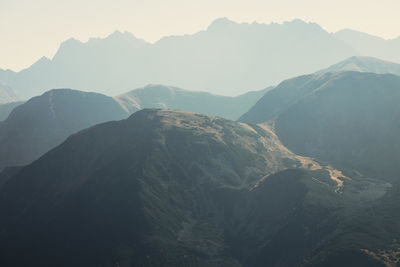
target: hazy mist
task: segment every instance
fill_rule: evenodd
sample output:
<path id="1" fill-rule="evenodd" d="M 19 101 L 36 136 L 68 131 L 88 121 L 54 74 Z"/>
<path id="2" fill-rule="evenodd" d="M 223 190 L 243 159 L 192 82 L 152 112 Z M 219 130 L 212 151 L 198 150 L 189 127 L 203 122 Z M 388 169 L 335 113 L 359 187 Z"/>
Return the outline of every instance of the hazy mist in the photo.
<path id="1" fill-rule="evenodd" d="M 400 22 L 398 15 L 400 8 L 400 1 L 394 0 L 356 0 L 348 1 L 344 0 L 332 1 L 308 0 L 296 1 L 284 0 L 280 1 L 242 0 L 235 1 L 221 0 L 188 1 L 184 0 L 159 1 L 155 0 L 137 1 L 117 0 L 113 1 L 99 0 L 88 0 L 83 3 L 79 0 L 62 1 L 42 0 L 33 1 L 19 0 L 1 0 L 0 5 L 0 39 L 2 49 L 0 51 L 0 68 L 17 71 L 30 65 L 42 56 L 53 57 L 61 42 L 72 37 L 84 41 L 91 37 L 104 37 L 116 30 L 133 32 L 137 37 L 153 42 L 164 36 L 192 33 L 205 29 L 213 20 L 219 17 L 227 17 L 238 22 L 256 22 L 264 23 L 289 21 L 297 18 L 318 23 L 331 33 L 345 28 L 349 28 L 365 32 L 386 38 L 395 38 L 399 36 Z"/>

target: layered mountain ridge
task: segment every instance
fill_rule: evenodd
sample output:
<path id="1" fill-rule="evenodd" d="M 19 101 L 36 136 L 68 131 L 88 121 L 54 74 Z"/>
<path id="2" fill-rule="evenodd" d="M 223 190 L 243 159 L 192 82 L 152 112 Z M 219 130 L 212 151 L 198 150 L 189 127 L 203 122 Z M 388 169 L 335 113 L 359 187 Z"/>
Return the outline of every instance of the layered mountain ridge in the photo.
<path id="1" fill-rule="evenodd" d="M 23 104 L 16 107 L 10 114 L 7 119 L 0 123 L 0 170 L 6 166 L 23 165 L 30 163 L 55 146 L 61 143 L 71 134 L 83 129 L 94 125 L 103 122 L 125 118 L 128 115 L 115 100 L 110 97 L 95 93 L 88 93 L 67 89 L 60 89 L 47 92 L 41 96 L 35 97 Z"/>
<path id="2" fill-rule="evenodd" d="M 258 91 L 249 92 L 245 94 L 234 97 L 221 96 L 203 92 L 195 92 L 181 89 L 176 87 L 159 85 L 147 85 L 145 87 L 133 90 L 127 93 L 114 97 L 127 112 L 131 113 L 146 108 L 164 108 L 175 110 L 179 110 L 200 113 L 212 116 L 219 116 L 227 119 L 236 120 L 244 113 L 250 109 L 266 92 L 272 89 L 271 87 Z"/>
<path id="3" fill-rule="evenodd" d="M 398 165 L 395 159 L 400 155 L 400 150 L 397 145 L 399 141 L 397 137 L 400 132 L 399 124 L 400 112 L 398 104 L 400 100 L 400 76 L 389 74 L 382 74 L 351 72 L 316 74 L 298 77 L 284 82 L 263 96 L 252 109 L 241 117 L 240 121 L 254 123 L 269 122 L 273 124 L 276 132 L 283 144 L 296 153 L 343 165 L 347 168 L 355 168 L 371 175 L 380 176 L 385 179 L 397 177 Z"/>
<path id="4" fill-rule="evenodd" d="M 234 96 L 245 93 L 248 89 L 257 90 L 276 84 L 285 79 L 306 73 L 313 72 L 356 54 L 353 48 L 335 38 L 316 24 L 297 20 L 280 24 L 237 23 L 226 19 L 217 19 L 206 30 L 190 35 L 165 37 L 153 44 L 146 43 L 130 34 L 117 32 L 103 39 L 92 39 L 85 43 L 72 39 L 68 40 L 61 45 L 54 58 L 41 60 L 30 67 L 17 73 L 10 71 L 0 71 L 0 80 L 10 85 L 23 100 L 55 88 L 77 88 L 81 90 L 94 91 L 110 95 L 115 95 L 150 84 L 170 84 L 183 88 L 206 91 L 215 94 Z"/>
<path id="5" fill-rule="evenodd" d="M 119 266 L 174 266 L 179 265 L 202 266 L 289 266 L 311 263 L 318 267 L 333 262 L 328 255 L 337 255 L 336 263 L 344 264 L 358 259 L 359 263 L 379 265 L 379 261 L 361 250 L 374 251 L 377 240 L 343 245 L 338 251 L 336 238 L 345 242 L 351 234 L 343 232 L 354 223 L 340 217 L 350 211 L 362 214 L 364 209 L 386 194 L 389 188 L 386 184 L 354 175 L 350 177 L 328 166 L 322 166 L 311 159 L 297 156 L 282 146 L 274 134 L 264 125 L 249 125 L 193 113 L 162 110 L 143 110 L 122 121 L 104 123 L 77 133 L 33 163 L 21 169 L 8 171 L 8 177 L 0 190 L 0 226 L 3 230 L 0 235 L 1 263 L 10 266 L 21 266 L 38 262 L 42 266 L 84 266 L 91 265 L 114 266 L 117 261 Z M 373 195 L 367 193 L 370 186 L 380 189 L 380 193 Z M 346 203 L 353 203 L 339 212 L 336 207 Z M 382 232 L 382 240 L 386 239 L 386 232 Z M 361 183 L 365 189 L 358 188 Z"/>
<path id="6" fill-rule="evenodd" d="M 253 105 L 270 87 L 260 91 L 252 92 L 236 97 L 227 97 L 214 95 L 202 92 L 194 92 L 172 87 L 157 85 L 150 85 L 113 98 L 104 95 L 68 89 L 57 89 L 49 91 L 24 103 L 15 103 L 0 105 L 0 119 L 5 121 L 0 122 L 0 169 L 7 166 L 24 165 L 30 163 L 66 139 L 69 135 L 99 123 L 111 120 L 118 120 L 123 119 L 135 112 L 144 108 L 165 108 L 196 112 L 232 119 L 236 119 Z"/>
<path id="7" fill-rule="evenodd" d="M 358 55 L 376 57 L 381 59 L 395 62 L 400 63 L 400 51 L 399 47 L 400 41 L 400 37 L 388 40 L 375 36 L 365 33 L 349 29 L 345 29 L 332 34 L 335 38 L 344 42 L 354 48 L 358 53 Z"/>

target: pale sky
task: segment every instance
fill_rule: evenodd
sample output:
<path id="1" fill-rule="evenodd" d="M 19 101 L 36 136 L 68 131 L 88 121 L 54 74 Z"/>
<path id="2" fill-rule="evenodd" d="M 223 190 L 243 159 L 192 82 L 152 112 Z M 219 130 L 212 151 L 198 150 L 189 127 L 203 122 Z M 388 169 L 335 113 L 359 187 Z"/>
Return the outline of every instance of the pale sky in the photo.
<path id="1" fill-rule="evenodd" d="M 58 48 L 61 42 L 72 37 L 84 41 L 91 37 L 104 37 L 116 30 L 131 32 L 137 37 L 153 42 L 164 36 L 173 35 L 189 34 L 205 29 L 215 18 L 226 17 L 237 22 L 254 22 L 265 23 L 289 21 L 298 18 L 320 24 L 326 31 L 333 32 L 345 28 L 349 28 L 365 32 L 388 39 L 400 37 L 400 0 L 200 0 L 196 1 L 188 0 L 37 0 L 0 0 L 0 68 L 4 69 L 8 68 L 17 71 L 27 67 L 43 56 L 52 57 Z"/>

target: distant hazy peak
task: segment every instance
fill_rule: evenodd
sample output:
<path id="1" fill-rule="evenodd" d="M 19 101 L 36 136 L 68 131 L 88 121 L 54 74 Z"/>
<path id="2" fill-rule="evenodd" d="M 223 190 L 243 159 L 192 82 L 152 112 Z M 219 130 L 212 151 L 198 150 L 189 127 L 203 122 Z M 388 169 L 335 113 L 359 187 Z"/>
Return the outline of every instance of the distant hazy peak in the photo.
<path id="1" fill-rule="evenodd" d="M 83 88 L 90 91 L 97 91 L 110 95 L 116 95 L 122 93 L 123 88 L 136 88 L 152 82 L 175 85 L 195 91 L 203 90 L 213 94 L 233 96 L 243 94 L 249 89 L 264 88 L 269 85 L 278 83 L 285 79 L 307 73 L 313 72 L 356 54 L 352 47 L 336 39 L 316 24 L 297 19 L 290 22 L 265 24 L 255 22 L 251 23 L 237 23 L 226 18 L 216 19 L 206 30 L 191 34 L 164 38 L 154 43 L 148 43 L 135 37 L 131 33 L 117 31 L 104 38 L 91 39 L 87 42 L 82 42 L 72 38 L 63 43 L 48 66 L 22 75 L 16 75 L 0 72 L 0 80 L 7 82 L 22 98 L 29 98 L 52 88 L 62 87 Z"/>
<path id="2" fill-rule="evenodd" d="M 294 19 L 290 21 L 286 21 L 281 24 L 283 25 L 287 25 L 304 26 L 311 26 L 315 27 L 319 29 L 323 29 L 322 28 L 319 24 L 312 22 L 307 22 L 301 19 L 297 18 Z"/>
<path id="3" fill-rule="evenodd" d="M 61 47 L 64 46 L 68 46 L 75 45 L 84 44 L 81 41 L 76 39 L 72 37 L 73 38 L 70 38 L 61 43 L 60 47 L 61 45 Z"/>
<path id="4" fill-rule="evenodd" d="M 340 62 L 320 71 L 316 72 L 316 74 L 320 74 L 330 72 L 356 71 L 357 72 L 370 72 L 379 74 L 383 74 L 387 73 L 391 74 L 400 75 L 400 64 L 388 61 L 373 57 L 363 56 L 354 56 Z"/>
<path id="5" fill-rule="evenodd" d="M 272 22 L 268 24 L 266 23 L 259 23 L 255 21 L 251 23 L 245 23 L 247 22 L 239 23 L 238 23 L 229 19 L 225 17 L 223 17 L 214 20 L 207 29 L 207 31 L 220 30 L 227 29 L 225 28 L 241 25 L 245 25 L 249 26 L 253 25 L 264 26 L 284 26 L 300 28 L 308 29 L 313 28 L 320 31 L 325 31 L 319 24 L 312 22 L 307 22 L 301 19 L 296 18 L 291 21 L 286 21 L 282 23 L 278 23 Z"/>
<path id="6" fill-rule="evenodd" d="M 107 36 L 107 38 L 115 38 L 130 37 L 137 38 L 131 33 L 126 31 L 122 32 L 118 30 L 115 30 L 114 32 Z"/>
<path id="7" fill-rule="evenodd" d="M 126 46 L 131 48 L 136 47 L 140 47 L 150 43 L 148 43 L 142 39 L 139 39 L 129 32 L 121 32 L 117 30 L 112 33 L 104 38 L 90 38 L 87 42 L 83 42 L 77 39 L 71 38 L 63 42 L 60 46 L 58 50 L 53 59 L 56 60 L 65 57 L 69 57 L 71 53 L 79 53 L 76 51 L 80 51 L 80 53 L 85 53 L 88 52 L 81 49 L 91 49 L 95 47 L 100 46 L 98 47 L 108 46 L 112 49 L 116 49 L 115 46 Z"/>
<path id="8" fill-rule="evenodd" d="M 233 26 L 239 24 L 235 22 L 230 20 L 226 17 L 221 17 L 223 18 L 218 18 L 216 19 L 211 23 L 207 29 L 209 31 L 225 29 L 227 27 Z"/>
<path id="9" fill-rule="evenodd" d="M 350 29 L 344 29 L 334 33 L 333 35 L 339 39 L 351 37 L 353 38 L 364 39 L 368 39 L 378 41 L 382 41 L 386 40 L 382 38 L 377 36 L 372 35 L 367 33 L 354 30 Z"/>
<path id="10" fill-rule="evenodd" d="M 138 43 L 147 44 L 147 42 L 145 40 L 138 38 L 133 34 L 130 32 L 126 31 L 122 32 L 118 30 L 117 30 L 104 38 L 92 38 L 86 43 L 93 43 L 104 40 L 115 41 L 127 42 L 134 43 Z"/>
<path id="11" fill-rule="evenodd" d="M 116 96 L 118 99 L 118 97 L 122 97 L 125 95 L 137 94 L 146 93 L 158 93 L 163 95 L 166 93 L 169 95 L 173 95 L 177 92 L 190 92 L 190 91 L 175 87 L 171 86 L 168 86 L 160 84 L 148 84 L 146 86 L 132 90 L 126 93 Z"/>
<path id="12" fill-rule="evenodd" d="M 42 57 L 30 66 L 33 67 L 35 67 L 45 65 L 51 62 L 52 61 L 48 58 L 44 56 Z"/>
<path id="13" fill-rule="evenodd" d="M 378 62 L 387 64 L 400 65 L 400 64 L 395 63 L 390 61 L 380 59 L 375 57 L 365 56 L 353 56 L 344 61 L 342 62 Z"/>

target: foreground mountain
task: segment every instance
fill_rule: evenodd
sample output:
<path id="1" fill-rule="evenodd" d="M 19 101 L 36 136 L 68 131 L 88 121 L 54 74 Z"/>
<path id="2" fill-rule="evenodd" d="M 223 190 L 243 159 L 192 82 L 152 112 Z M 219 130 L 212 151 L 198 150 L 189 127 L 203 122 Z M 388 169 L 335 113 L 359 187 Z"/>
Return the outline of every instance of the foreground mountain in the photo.
<path id="1" fill-rule="evenodd" d="M 23 169 L 10 169 L 2 176 L 5 181 L 0 191 L 0 265 L 5 266 L 185 266 L 296 266 L 301 264 L 315 266 L 382 266 L 382 260 L 375 257 L 380 250 L 387 251 L 399 234 L 392 229 L 392 221 L 385 216 L 400 202 L 394 202 L 378 213 L 384 215 L 374 219 L 367 210 L 374 209 L 392 199 L 390 185 L 354 175 L 349 178 L 328 166 L 324 167 L 307 158 L 297 156 L 281 145 L 275 135 L 265 126 L 251 126 L 213 117 L 183 112 L 159 110 L 143 110 L 122 121 L 104 123 L 73 135 L 62 144 Z M 394 224 L 398 224 L 397 216 L 392 216 Z"/>
<path id="2" fill-rule="evenodd" d="M 9 115 L 14 108 L 24 103 L 19 101 L 17 102 L 13 102 L 4 104 L 0 104 L 0 122 L 5 120 Z"/>
<path id="3" fill-rule="evenodd" d="M 321 74 L 329 72 L 353 71 L 364 72 L 370 72 L 380 74 L 391 74 L 400 75 L 400 65 L 389 61 L 381 60 L 377 58 L 361 56 L 355 56 L 338 63 L 331 66 L 326 69 L 317 72 L 317 74 Z"/>
<path id="4" fill-rule="evenodd" d="M 346 29 L 336 32 L 333 36 L 337 39 L 342 41 L 354 48 L 357 52 L 358 55 L 375 57 L 394 62 L 400 63 L 400 37 L 393 39 L 388 40 L 375 36 L 353 30 Z"/>
<path id="5" fill-rule="evenodd" d="M 398 159 L 400 155 L 400 108 L 398 104 L 400 100 L 400 77 L 388 74 L 384 75 L 369 73 L 343 72 L 318 75 L 311 75 L 303 76 L 283 82 L 275 89 L 269 92 L 247 113 L 241 117 L 240 121 L 256 123 L 272 121 L 276 132 L 283 143 L 294 152 L 304 155 L 318 158 L 348 168 L 354 168 L 364 173 L 385 179 L 398 179 L 399 168 Z"/>
<path id="6" fill-rule="evenodd" d="M 235 97 L 230 97 L 215 95 L 204 92 L 196 92 L 184 90 L 179 88 L 160 85 L 148 85 L 146 87 L 134 90 L 124 94 L 114 97 L 124 108 L 127 112 L 132 113 L 145 108 L 160 108 L 193 112 L 222 117 L 228 119 L 235 120 L 250 109 L 266 92 L 273 88 L 267 88 L 263 90 L 251 92 Z"/>
<path id="7" fill-rule="evenodd" d="M 335 38 L 316 24 L 297 20 L 280 24 L 238 23 L 222 18 L 214 21 L 206 30 L 190 35 L 166 37 L 153 44 L 141 40 L 129 33 L 116 32 L 103 39 L 90 39 L 86 44 L 72 38 L 63 43 L 52 59 L 43 58 L 28 68 L 20 72 L 0 71 L 0 79 L 12 86 L 23 100 L 54 88 L 75 88 L 103 93 L 107 95 L 115 95 L 123 93 L 132 88 L 139 88 L 151 83 L 160 84 L 172 84 L 182 88 L 189 88 L 193 90 L 202 90 L 215 94 L 234 96 L 245 93 L 250 87 L 255 90 L 276 84 L 285 79 L 306 73 L 311 73 L 357 54 L 351 47 Z"/>
<path id="8" fill-rule="evenodd" d="M 16 103 L 0 105 L 0 119 L 9 118 L 0 124 L 0 169 L 7 166 L 28 164 L 59 144 L 73 133 L 102 122 L 122 119 L 131 114 L 144 108 L 164 108 L 191 111 L 232 119 L 236 119 L 250 108 L 270 88 L 264 90 L 252 92 L 236 97 L 230 97 L 218 96 L 202 92 L 192 92 L 173 87 L 154 85 L 132 91 L 128 93 L 113 98 L 98 94 L 88 93 L 66 89 L 50 91 L 41 96 L 31 99 L 26 104 Z M 20 105 L 8 118 L 13 107 Z"/>
<path id="9" fill-rule="evenodd" d="M 36 159 L 49 150 L 62 142 L 71 134 L 75 132 L 102 122 L 124 118 L 128 115 L 113 98 L 95 93 L 88 93 L 67 89 L 51 90 L 40 96 L 36 97 L 17 107 L 13 110 L 6 120 L 0 123 L 0 169 L 6 166 L 19 165 L 24 165 L 29 163 Z"/>
<path id="10" fill-rule="evenodd" d="M 2 104 L 11 103 L 9 102 L 14 102 L 18 101 L 18 98 L 12 89 L 8 86 L 4 84 L 0 83 L 0 105 Z"/>

